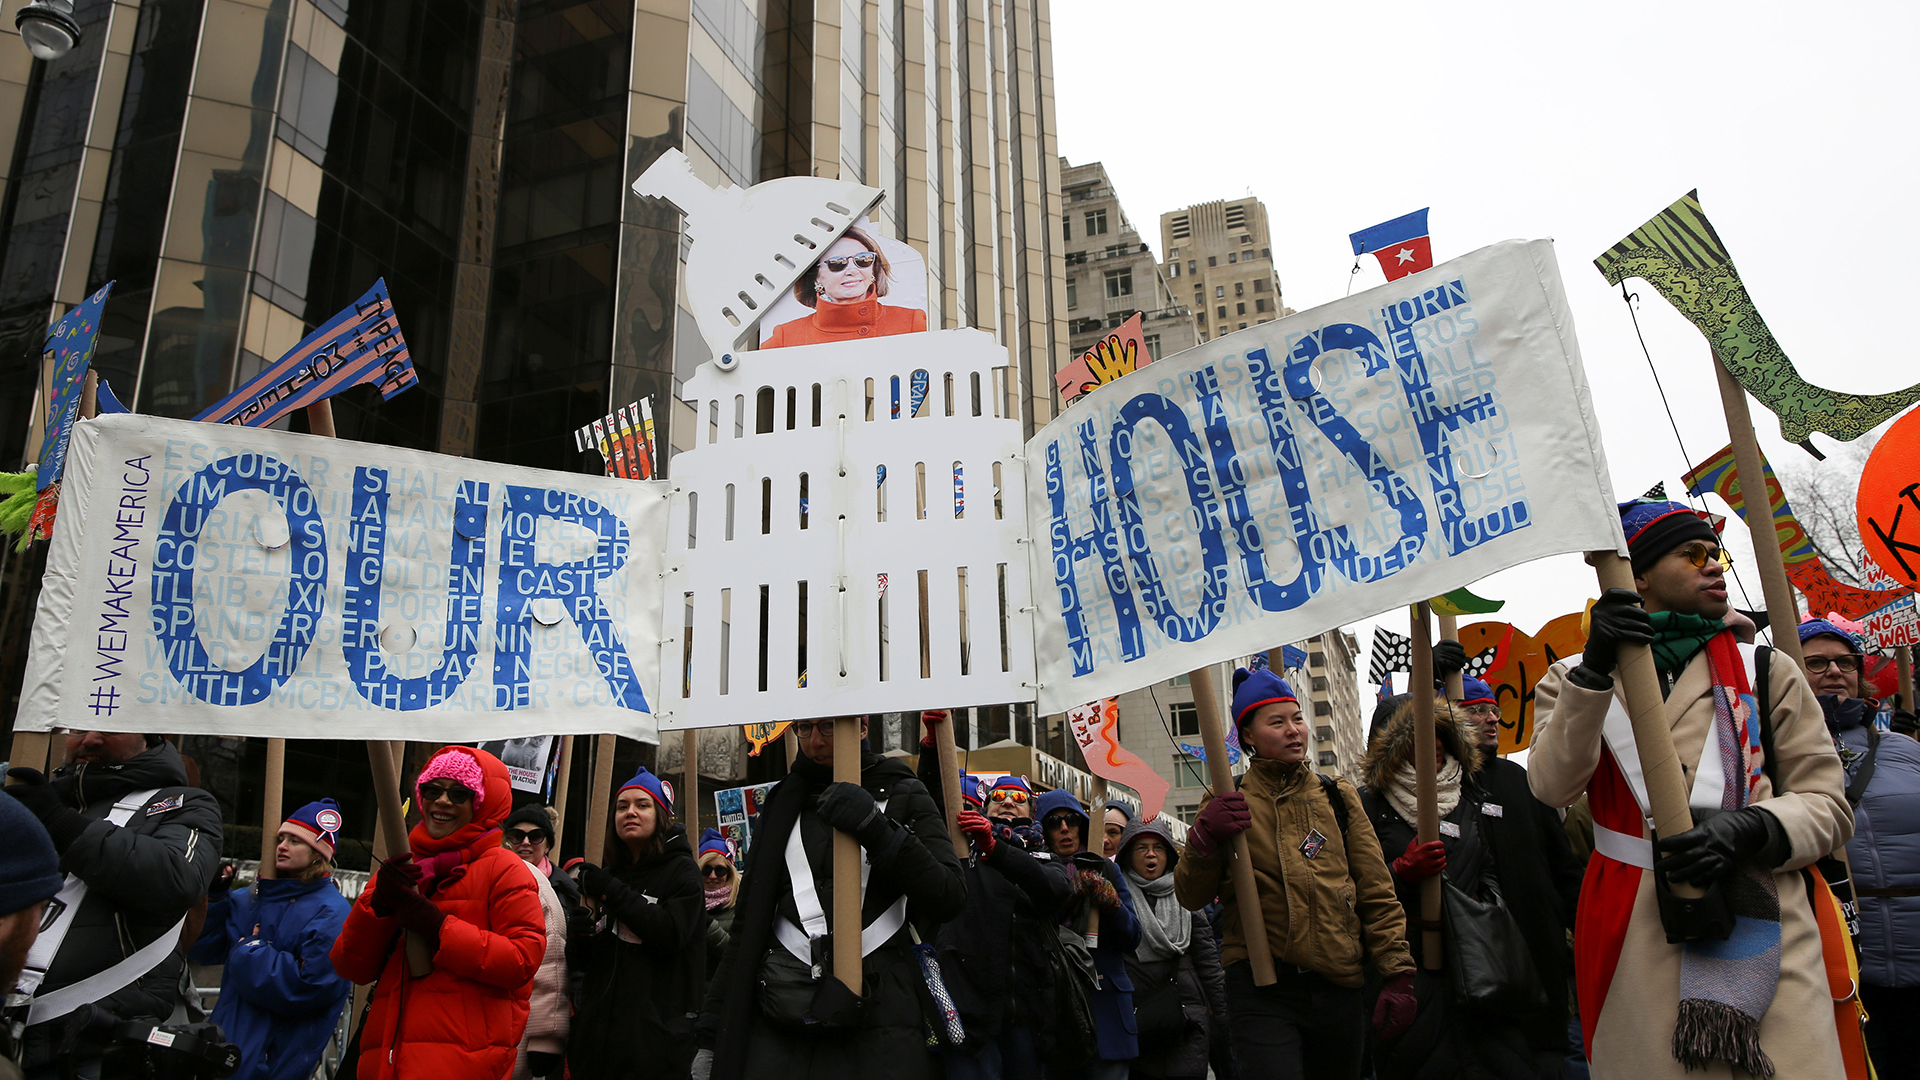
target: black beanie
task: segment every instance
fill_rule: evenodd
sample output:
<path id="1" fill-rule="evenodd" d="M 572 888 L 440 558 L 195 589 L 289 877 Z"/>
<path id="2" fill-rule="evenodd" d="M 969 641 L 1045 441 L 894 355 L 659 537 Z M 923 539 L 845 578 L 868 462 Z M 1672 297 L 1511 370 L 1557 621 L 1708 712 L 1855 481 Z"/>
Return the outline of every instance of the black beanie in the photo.
<path id="1" fill-rule="evenodd" d="M 1641 576 L 1659 560 L 1683 545 L 1699 539 L 1713 546 L 1719 543 L 1719 536 L 1712 526 L 1696 514 L 1683 508 L 1681 512 L 1668 513 L 1649 523 L 1628 541 L 1632 569 L 1635 576 Z"/>
<path id="2" fill-rule="evenodd" d="M 553 820 L 544 807 L 536 803 L 531 803 L 516 810 L 506 818 L 502 825 L 503 831 L 519 825 L 535 825 L 545 832 L 550 844 L 554 834 Z"/>

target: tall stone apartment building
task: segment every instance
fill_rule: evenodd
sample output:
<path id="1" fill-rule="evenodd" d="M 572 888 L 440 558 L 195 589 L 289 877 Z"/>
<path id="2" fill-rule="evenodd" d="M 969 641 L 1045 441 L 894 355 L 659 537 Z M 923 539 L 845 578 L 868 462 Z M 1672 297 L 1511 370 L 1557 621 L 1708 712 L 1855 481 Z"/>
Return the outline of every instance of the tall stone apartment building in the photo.
<path id="1" fill-rule="evenodd" d="M 1360 781 L 1359 767 L 1366 748 L 1366 718 L 1363 714 L 1357 669 L 1359 646 L 1354 636 L 1342 628 L 1310 638 L 1304 645 L 1308 655 L 1307 675 L 1313 696 L 1313 752 L 1316 766 L 1322 773 L 1342 775 L 1357 785 Z"/>
<path id="2" fill-rule="evenodd" d="M 1191 307 L 1170 288 L 1148 244 L 1143 242 L 1121 205 L 1101 162 L 1072 165 L 1062 158 L 1062 239 L 1065 246 L 1066 317 L 1070 338 L 1069 362 L 1137 312 L 1143 313 L 1143 337 L 1149 353 L 1155 360 L 1183 351 L 1201 341 Z"/>
<path id="3" fill-rule="evenodd" d="M 1261 201 L 1250 196 L 1236 200 L 1207 202 L 1162 214 L 1160 220 L 1165 276 L 1175 295 L 1192 306 L 1201 342 L 1292 313 L 1282 303 L 1280 283 L 1272 257 L 1266 207 Z"/>
<path id="4" fill-rule="evenodd" d="M 1054 415 L 1053 372 L 1069 360 L 1048 0 L 817 0 L 73 0 L 82 41 L 58 60 L 33 60 L 12 25 L 23 0 L 3 0 L 0 22 L 0 457 L 13 469 L 24 451 L 45 332 L 53 319 L 112 279 L 94 366 L 125 403 L 146 414 L 191 418 L 385 277 L 420 380 L 388 403 L 366 386 L 333 399 L 340 437 L 553 469 L 599 471 L 597 456 L 578 452 L 572 432 L 617 405 L 650 396 L 670 429 L 683 414 L 665 406 L 708 351 L 684 303 L 682 218 L 667 204 L 634 196 L 629 185 L 669 147 L 684 151 L 707 182 L 747 185 L 784 176 L 840 176 L 885 190 L 877 228 L 919 248 L 929 269 L 930 326 L 988 329 L 1007 349 L 1009 395 L 1030 433 Z M 336 793 L 351 821 L 372 824 L 363 747 L 307 740 L 288 746 L 286 806 Z M 0 692 L 10 717 L 20 683 L 40 557 L 0 556 Z M 195 748 L 233 822 L 258 814 L 262 740 Z M 1002 710 L 970 728 L 980 740 L 1033 736 L 1030 720 Z M 628 769 L 652 748 L 622 742 L 616 767 Z M 706 790 L 737 777 L 706 775 Z"/>

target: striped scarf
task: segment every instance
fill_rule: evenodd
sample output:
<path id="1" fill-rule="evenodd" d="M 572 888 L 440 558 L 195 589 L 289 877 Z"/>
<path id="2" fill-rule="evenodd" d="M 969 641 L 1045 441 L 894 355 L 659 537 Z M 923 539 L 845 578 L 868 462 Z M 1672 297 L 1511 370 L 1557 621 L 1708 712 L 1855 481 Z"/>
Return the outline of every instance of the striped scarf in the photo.
<path id="1" fill-rule="evenodd" d="M 1719 1061 L 1759 1078 L 1773 1077 L 1775 1067 L 1761 1046 L 1760 1025 L 1776 994 L 1781 958 L 1780 898 L 1771 868 L 1742 864 L 1722 884 L 1736 923 L 1729 940 L 1691 942 L 1683 946 L 1679 1011 L 1674 1036 L 1673 1055 L 1690 1071 Z M 1727 811 L 1748 807 L 1765 765 L 1755 715 L 1758 706 L 1732 633 L 1715 635 L 1706 645 L 1714 706 L 1714 733 L 1721 775 L 1720 810 Z"/>

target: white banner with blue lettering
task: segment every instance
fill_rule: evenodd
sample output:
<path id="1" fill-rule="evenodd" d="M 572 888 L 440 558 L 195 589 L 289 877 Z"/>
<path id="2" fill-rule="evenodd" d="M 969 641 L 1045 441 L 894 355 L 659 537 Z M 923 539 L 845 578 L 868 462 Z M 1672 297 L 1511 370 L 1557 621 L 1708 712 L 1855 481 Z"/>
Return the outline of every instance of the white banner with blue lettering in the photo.
<path id="1" fill-rule="evenodd" d="M 1027 444 L 1029 520 L 1036 534 L 1034 577 L 1039 712 L 1052 713 L 1445 593 L 1504 568 L 1560 552 L 1625 548 L 1571 318 L 1550 241 L 1502 243 L 1350 298 L 1225 336 L 1140 370 L 1084 396 Z"/>
<path id="2" fill-rule="evenodd" d="M 612 732 L 656 742 L 649 695 L 658 685 L 668 484 L 540 470 L 279 431 L 120 414 L 82 422 L 74 435 L 36 620 L 18 727 L 32 731 L 60 727 L 256 736 L 471 741 L 539 734 Z"/>

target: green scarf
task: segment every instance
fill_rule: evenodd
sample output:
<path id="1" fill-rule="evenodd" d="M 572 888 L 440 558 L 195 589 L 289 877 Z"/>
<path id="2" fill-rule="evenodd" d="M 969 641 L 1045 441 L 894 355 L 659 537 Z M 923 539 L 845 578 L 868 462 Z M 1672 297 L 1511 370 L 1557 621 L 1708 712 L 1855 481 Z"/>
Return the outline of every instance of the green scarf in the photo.
<path id="1" fill-rule="evenodd" d="M 1677 679 L 1688 663 L 1713 637 L 1728 629 L 1723 621 L 1694 614 L 1671 611 L 1651 613 L 1654 638 L 1651 647 L 1656 667 L 1671 679 Z"/>

